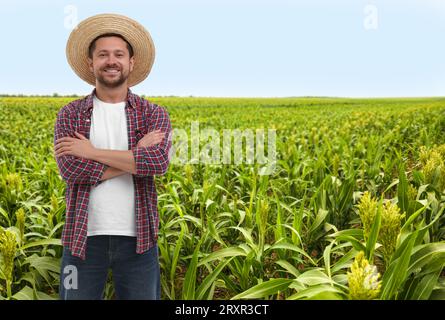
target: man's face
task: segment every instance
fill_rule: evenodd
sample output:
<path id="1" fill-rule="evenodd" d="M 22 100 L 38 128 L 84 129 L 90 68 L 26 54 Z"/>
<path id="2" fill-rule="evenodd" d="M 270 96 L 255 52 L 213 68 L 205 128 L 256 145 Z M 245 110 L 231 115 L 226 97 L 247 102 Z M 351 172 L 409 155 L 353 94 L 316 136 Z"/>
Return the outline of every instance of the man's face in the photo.
<path id="1" fill-rule="evenodd" d="M 134 63 L 134 57 L 130 57 L 126 42 L 121 38 L 111 36 L 113 37 L 106 37 L 97 39 L 95 45 L 95 49 L 92 55 L 92 59 L 89 58 L 89 67 L 91 72 L 93 72 L 95 77 L 99 83 L 106 87 L 111 88 L 118 87 L 126 82 L 130 73 L 133 69 Z"/>

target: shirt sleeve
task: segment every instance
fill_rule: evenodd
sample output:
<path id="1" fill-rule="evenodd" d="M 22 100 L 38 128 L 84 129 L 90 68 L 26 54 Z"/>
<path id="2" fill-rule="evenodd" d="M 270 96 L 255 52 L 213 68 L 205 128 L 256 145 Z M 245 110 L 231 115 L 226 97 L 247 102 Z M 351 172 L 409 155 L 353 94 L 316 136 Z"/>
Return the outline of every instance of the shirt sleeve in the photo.
<path id="1" fill-rule="evenodd" d="M 136 167 L 136 176 L 141 177 L 157 175 L 164 175 L 167 171 L 170 160 L 169 153 L 171 146 L 171 131 L 172 131 L 170 119 L 168 114 L 164 107 L 153 104 L 153 108 L 150 119 L 151 120 L 148 126 L 148 132 L 150 132 L 158 129 L 166 133 L 164 139 L 157 145 L 146 147 L 133 147 L 132 150 L 134 156 Z"/>
<path id="2" fill-rule="evenodd" d="M 61 176 L 67 184 L 89 184 L 96 186 L 102 182 L 100 179 L 107 167 L 107 166 L 99 162 L 70 155 L 65 155 L 60 157 L 56 157 L 56 162 Z M 74 133 L 75 131 L 74 120 L 65 106 L 58 113 L 54 131 L 54 148 L 57 140 L 63 137 L 75 137 Z"/>

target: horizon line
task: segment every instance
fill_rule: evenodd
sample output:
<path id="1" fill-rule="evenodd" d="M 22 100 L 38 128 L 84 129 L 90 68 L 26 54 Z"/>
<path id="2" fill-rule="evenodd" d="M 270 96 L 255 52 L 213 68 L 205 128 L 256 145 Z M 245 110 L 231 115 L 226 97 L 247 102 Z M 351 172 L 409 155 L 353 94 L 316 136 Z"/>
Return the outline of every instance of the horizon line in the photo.
<path id="1" fill-rule="evenodd" d="M 287 99 L 292 98 L 296 99 L 307 98 L 330 99 L 408 99 L 445 98 L 445 96 L 321 96 L 314 95 L 288 96 L 216 96 L 182 95 L 155 95 L 137 94 L 144 98 L 152 97 L 153 98 L 205 98 L 228 99 Z M 0 98 L 5 97 L 29 98 L 36 97 L 61 98 L 74 98 L 78 97 L 80 98 L 86 96 L 91 93 L 85 94 L 79 94 L 75 93 L 69 94 L 61 94 L 57 93 L 49 94 L 16 94 L 0 93 Z"/>

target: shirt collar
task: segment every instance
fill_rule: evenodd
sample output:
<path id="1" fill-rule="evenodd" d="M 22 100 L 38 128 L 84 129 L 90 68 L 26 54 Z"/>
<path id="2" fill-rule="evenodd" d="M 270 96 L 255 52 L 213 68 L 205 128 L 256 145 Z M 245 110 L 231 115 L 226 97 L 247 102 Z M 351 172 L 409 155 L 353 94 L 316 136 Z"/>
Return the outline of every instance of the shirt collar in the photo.
<path id="1" fill-rule="evenodd" d="M 84 107 L 84 112 L 89 112 L 93 107 L 93 100 L 96 93 L 96 88 L 94 88 L 92 92 L 92 93 L 87 96 L 86 95 Z M 134 109 L 136 109 L 137 106 L 135 94 L 132 93 L 130 89 L 128 89 L 126 101 L 128 105 Z"/>

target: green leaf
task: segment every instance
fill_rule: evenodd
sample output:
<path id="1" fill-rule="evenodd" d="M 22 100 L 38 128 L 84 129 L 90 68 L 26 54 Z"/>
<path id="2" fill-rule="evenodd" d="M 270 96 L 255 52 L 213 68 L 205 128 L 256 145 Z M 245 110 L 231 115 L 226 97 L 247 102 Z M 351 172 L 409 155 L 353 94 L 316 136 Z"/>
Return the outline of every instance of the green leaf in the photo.
<path id="1" fill-rule="evenodd" d="M 300 272 L 289 262 L 285 260 L 279 260 L 274 262 L 283 268 L 284 268 L 286 272 L 290 273 L 292 275 L 296 278 L 300 275 Z"/>
<path id="2" fill-rule="evenodd" d="M 40 240 L 29 243 L 20 247 L 19 250 L 22 250 L 37 246 L 50 245 L 59 245 L 61 246 L 62 244 L 60 239 L 46 239 L 44 240 Z"/>
<path id="3" fill-rule="evenodd" d="M 408 183 L 407 178 L 405 172 L 405 168 L 403 164 L 403 162 L 400 166 L 399 171 L 399 183 L 397 189 L 398 201 L 398 205 L 402 213 L 408 213 L 409 204 L 408 193 Z"/>
<path id="4" fill-rule="evenodd" d="M 426 209 L 428 205 L 426 205 L 424 206 L 411 215 L 410 216 L 404 224 L 401 229 L 401 233 L 404 233 L 409 232 L 409 228 L 416 218 Z"/>
<path id="5" fill-rule="evenodd" d="M 40 291 L 36 291 L 37 300 L 58 300 L 58 297 L 54 297 L 49 295 L 45 293 Z"/>
<path id="6" fill-rule="evenodd" d="M 332 279 L 319 269 L 315 269 L 304 272 L 295 280 L 297 281 L 304 284 L 308 286 L 313 286 L 321 284 L 333 284 L 333 283 Z"/>
<path id="7" fill-rule="evenodd" d="M 310 227 L 308 231 L 309 234 L 313 233 L 313 232 L 319 228 L 321 224 L 326 218 L 329 212 L 330 211 L 320 208 L 317 213 L 316 216 L 316 217 L 313 223 Z"/>
<path id="8" fill-rule="evenodd" d="M 349 268 L 352 263 L 352 261 L 356 255 L 358 253 L 357 252 L 353 247 L 350 251 L 341 258 L 332 266 L 331 271 L 333 273 L 335 273 L 340 270 L 344 268 Z"/>
<path id="9" fill-rule="evenodd" d="M 445 288 L 441 288 L 437 289 L 434 289 L 429 299 L 432 300 L 445 300 Z"/>
<path id="10" fill-rule="evenodd" d="M 410 263 L 408 269 L 408 273 L 412 273 L 417 269 L 423 268 L 427 263 L 431 263 L 432 259 L 437 259 L 443 261 L 445 264 L 445 243 L 441 242 L 442 243 L 431 243 L 423 245 L 417 246 L 414 249 L 411 255 Z"/>
<path id="11" fill-rule="evenodd" d="M 294 280 L 292 279 L 271 279 L 267 281 L 259 284 L 231 298 L 231 300 L 244 299 L 256 299 L 265 298 L 271 295 L 273 295 L 281 291 L 285 291 Z"/>
<path id="12" fill-rule="evenodd" d="M 353 192 L 355 185 L 355 180 L 353 176 L 352 175 L 349 179 L 345 180 L 342 184 L 340 195 L 340 200 L 338 210 L 339 210 L 339 214 L 343 215 L 346 214 L 346 209 L 348 205 L 352 202 Z"/>
<path id="13" fill-rule="evenodd" d="M 208 207 L 216 202 L 212 201 L 214 200 L 208 199 L 207 198 L 205 205 L 207 211 L 208 209 Z"/>
<path id="14" fill-rule="evenodd" d="M 331 237 L 340 238 L 345 236 L 348 237 L 353 237 L 357 239 L 358 240 L 363 240 L 364 236 L 363 235 L 363 230 L 361 229 L 349 229 L 345 230 L 339 231 L 329 235 L 329 237 Z"/>
<path id="15" fill-rule="evenodd" d="M 356 238 L 352 236 L 346 235 L 340 235 L 336 237 L 336 241 L 345 241 L 350 243 L 353 247 L 355 249 L 358 251 L 362 251 L 366 252 L 366 247 Z M 363 230 L 358 230 L 361 231 L 361 235 L 363 236 Z"/>
<path id="16" fill-rule="evenodd" d="M 182 247 L 184 234 L 184 230 L 185 229 L 181 228 L 180 234 L 175 247 L 172 260 L 170 272 L 170 278 L 173 282 L 176 273 L 176 269 L 179 258 L 180 251 Z M 182 222 L 181 225 L 182 227 Z"/>
<path id="17" fill-rule="evenodd" d="M 314 265 L 316 265 L 316 264 L 313 260 L 304 250 L 297 246 L 296 245 L 284 242 L 280 242 L 273 245 L 266 249 L 265 248 L 265 252 L 276 249 L 284 249 L 294 251 L 299 253 L 303 255 L 308 258 L 310 262 Z"/>
<path id="18" fill-rule="evenodd" d="M 231 247 L 227 248 L 224 248 L 217 251 L 213 252 L 208 255 L 198 263 L 198 266 L 205 264 L 218 259 L 222 259 L 226 257 L 245 256 L 246 256 L 246 253 L 242 248 L 238 247 Z"/>
<path id="19" fill-rule="evenodd" d="M 275 236 L 276 241 L 277 241 L 282 238 L 285 233 L 284 227 L 282 225 L 282 212 L 280 202 L 277 194 L 275 190 L 274 191 L 274 195 L 275 201 L 277 205 L 276 225 L 276 227 L 274 228 Z"/>
<path id="20" fill-rule="evenodd" d="M 311 300 L 344 300 L 344 293 L 338 289 L 332 286 L 323 284 L 323 285 L 312 286 L 297 293 L 287 298 L 289 300 L 296 300 L 300 299 Z"/>
<path id="21" fill-rule="evenodd" d="M 48 236 L 50 239 L 57 231 L 57 230 L 63 227 L 65 223 L 65 221 L 61 221 L 63 222 L 60 222 L 55 226 L 54 227 L 51 231 Z"/>
<path id="22" fill-rule="evenodd" d="M 325 270 L 328 277 L 331 278 L 331 273 L 330 260 L 331 250 L 334 243 L 334 241 L 332 241 L 325 249 L 323 253 L 324 262 L 325 266 Z"/>
<path id="23" fill-rule="evenodd" d="M 252 247 L 256 246 L 255 245 L 253 239 L 251 235 L 251 230 L 245 229 L 247 228 L 239 227 L 231 227 L 229 228 L 235 229 L 241 232 L 243 235 L 247 243 Z"/>
<path id="24" fill-rule="evenodd" d="M 34 300 L 34 293 L 33 289 L 28 286 L 26 286 L 18 292 L 12 296 L 13 299 L 18 300 Z"/>
<path id="25" fill-rule="evenodd" d="M 428 300 L 435 286 L 442 271 L 443 265 L 441 268 L 437 268 L 437 270 L 428 274 L 423 277 L 418 286 L 417 285 L 413 294 L 410 298 L 410 300 Z"/>
<path id="26" fill-rule="evenodd" d="M 383 195 L 380 200 L 378 205 L 378 209 L 370 232 L 369 239 L 367 239 L 366 248 L 366 256 L 368 261 L 372 264 L 373 260 L 373 257 L 376 244 L 380 229 L 381 223 L 382 206 L 383 200 Z"/>
<path id="27" fill-rule="evenodd" d="M 27 272 L 21 277 L 19 281 L 26 281 L 33 287 L 37 286 L 36 285 L 36 282 L 34 276 L 32 272 Z"/>
<path id="28" fill-rule="evenodd" d="M 39 271 L 42 270 L 46 270 L 51 271 L 56 273 L 60 273 L 60 259 L 46 256 L 40 257 L 35 254 L 33 254 L 33 255 L 25 259 L 25 263 L 29 263 L 31 267 L 32 267 Z"/>
<path id="29" fill-rule="evenodd" d="M 27 264 L 29 263 L 31 268 L 33 268 L 44 278 L 47 283 L 51 282 L 50 274 L 47 272 L 50 271 L 59 274 L 60 272 L 60 263 L 61 263 L 60 259 L 46 256 L 40 257 L 36 255 L 38 254 L 34 254 L 31 256 L 26 258 L 24 263 Z"/>
<path id="30" fill-rule="evenodd" d="M 231 258 L 226 260 L 220 263 L 219 264 L 202 282 L 197 291 L 196 295 L 198 300 L 202 300 L 204 296 L 207 291 L 212 285 L 215 281 L 218 276 L 223 269 L 233 258 L 234 257 Z"/>
<path id="31" fill-rule="evenodd" d="M 287 224 L 283 224 L 281 225 L 277 225 L 277 227 L 281 227 L 287 228 L 291 231 L 291 235 L 292 243 L 295 245 L 299 246 L 302 242 L 301 236 L 300 235 L 298 231 L 294 227 Z M 283 238 L 285 237 L 282 238 L 277 240 L 276 243 L 284 240 L 285 242 L 287 238 Z M 284 233 L 285 235 L 285 232 Z"/>
<path id="32" fill-rule="evenodd" d="M 195 249 L 190 263 L 187 269 L 187 271 L 185 277 L 183 286 L 182 299 L 187 300 L 194 300 L 195 298 L 195 293 L 196 275 L 198 263 L 198 258 L 200 247 L 202 243 L 202 242 L 205 237 L 202 237 L 199 242 Z"/>
<path id="33" fill-rule="evenodd" d="M 305 193 L 303 197 L 302 202 L 299 209 L 298 210 L 294 209 L 293 210 L 289 208 L 290 212 L 294 211 L 293 212 L 293 218 L 292 227 L 297 231 L 296 233 L 292 233 L 292 243 L 295 245 L 300 245 L 302 241 L 301 240 L 300 234 L 302 229 L 304 210 L 306 199 L 306 194 L 307 190 L 305 190 Z M 287 207 L 283 204 L 280 204 L 285 208 Z"/>
<path id="34" fill-rule="evenodd" d="M 383 277 L 382 282 L 382 286 L 381 299 L 386 300 L 397 298 L 398 292 L 403 284 L 406 280 L 407 271 L 413 246 L 419 231 L 415 231 L 407 237 L 401 247 L 396 250 L 390 264 Z M 396 255 L 397 251 L 401 251 L 400 253 Z M 398 256 L 395 260 L 394 256 Z"/>
<path id="35" fill-rule="evenodd" d="M 4 217 L 6 221 L 8 226 L 12 225 L 11 224 L 11 222 L 8 212 L 5 210 L 0 206 L 0 215 Z"/>

